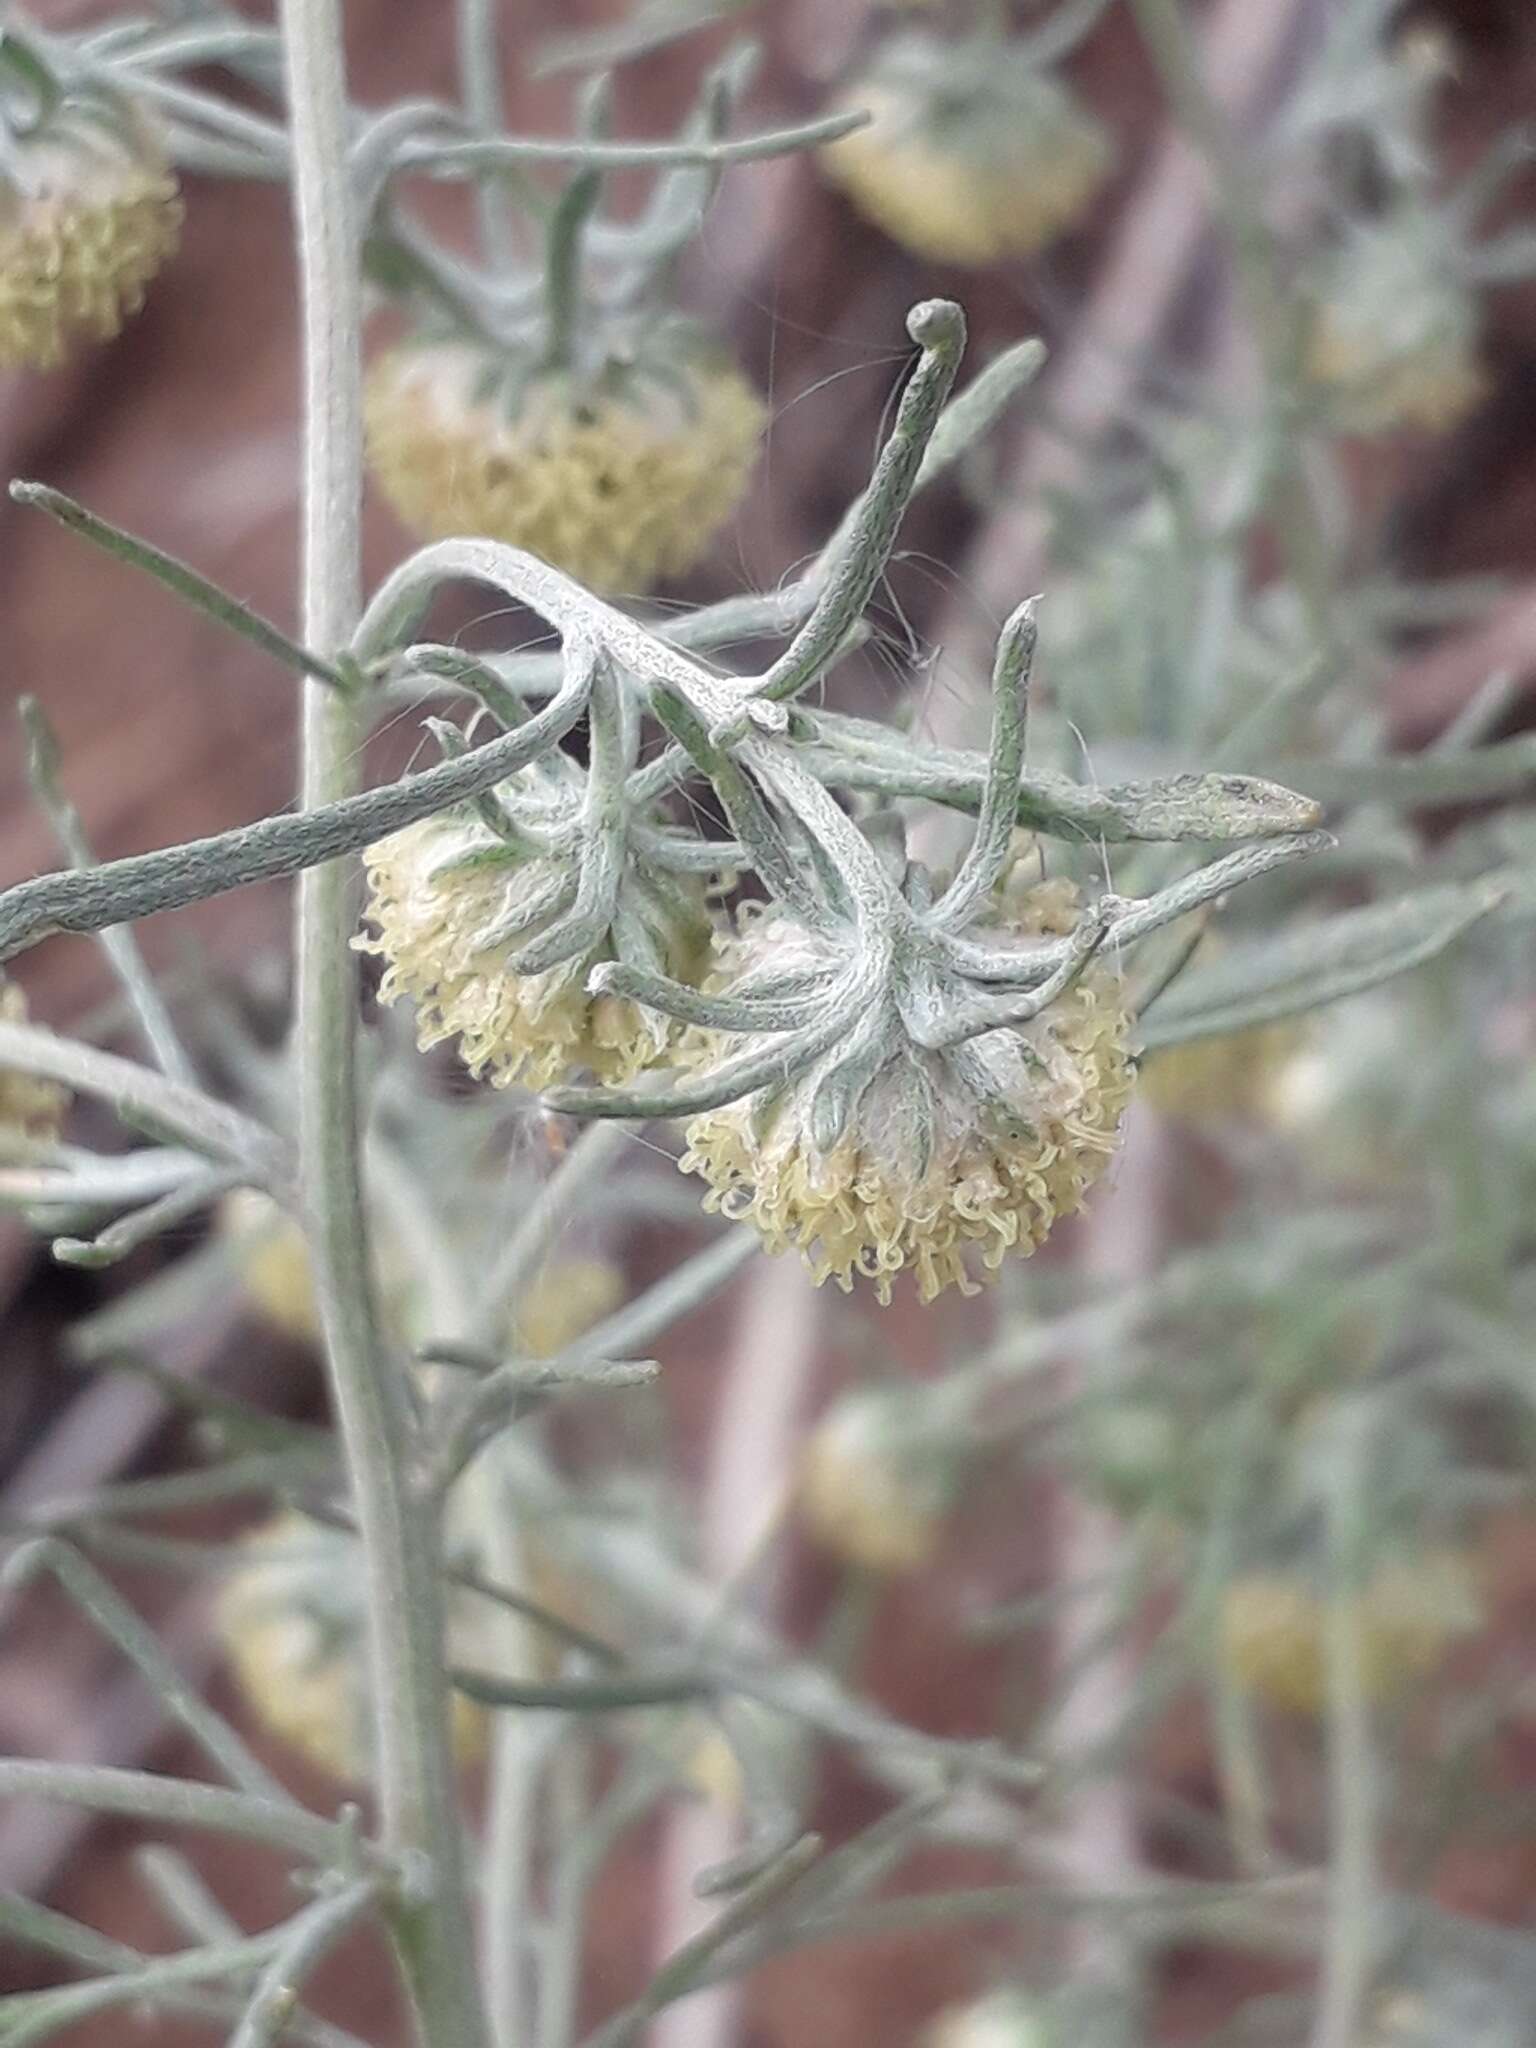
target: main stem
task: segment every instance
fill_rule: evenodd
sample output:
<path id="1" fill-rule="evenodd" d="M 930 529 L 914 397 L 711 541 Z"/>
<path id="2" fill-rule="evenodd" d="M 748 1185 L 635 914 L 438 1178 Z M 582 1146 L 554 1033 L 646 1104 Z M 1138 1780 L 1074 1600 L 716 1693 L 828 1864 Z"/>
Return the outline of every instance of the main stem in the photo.
<path id="1" fill-rule="evenodd" d="M 332 1392 L 365 1559 L 382 1846 L 421 1862 L 421 1895 L 395 1912 L 397 1945 L 421 2040 L 435 2048 L 483 2048 L 443 1672 L 443 1617 L 434 1519 L 412 1487 L 410 1428 L 403 1382 L 377 1341 L 360 1190 L 354 1050 L 356 1004 L 349 869 L 336 861 L 307 871 L 299 889 L 297 1051 L 302 1187 Z M 359 244 L 348 169 L 340 0 L 282 0 L 303 310 L 304 377 L 303 632 L 308 645 L 339 652 L 353 635 L 361 608 L 359 521 L 361 486 Z M 364 723 L 361 704 L 344 692 L 312 681 L 304 684 L 302 802 L 306 809 L 332 803 L 356 788 Z"/>

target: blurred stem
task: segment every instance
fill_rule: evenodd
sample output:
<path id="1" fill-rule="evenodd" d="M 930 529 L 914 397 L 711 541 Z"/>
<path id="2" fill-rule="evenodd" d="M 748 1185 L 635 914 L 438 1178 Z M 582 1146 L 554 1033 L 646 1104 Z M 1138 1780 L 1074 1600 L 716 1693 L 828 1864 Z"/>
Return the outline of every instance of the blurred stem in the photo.
<path id="1" fill-rule="evenodd" d="M 574 2041 L 589 1883 L 588 1846 L 590 1788 L 588 1743 L 579 1730 L 568 1730 L 549 1761 L 545 1784 L 547 1851 L 552 1877 L 548 1940 L 542 1950 L 536 2038 L 539 2048 L 570 2048 Z"/>
<path id="2" fill-rule="evenodd" d="M 602 194 L 602 176 L 597 170 L 582 170 L 573 175 L 562 192 L 548 226 L 545 250 L 545 349 L 543 367 L 549 371 L 570 369 L 581 304 L 583 235 Z"/>
<path id="3" fill-rule="evenodd" d="M 1209 166 L 1213 202 L 1230 236 L 1241 296 L 1263 368 L 1269 397 L 1281 402 L 1275 437 L 1278 464 L 1268 507 L 1288 572 L 1300 590 L 1321 653 L 1331 658 L 1341 653 L 1332 546 L 1306 472 L 1307 440 L 1295 420 L 1302 383 L 1303 308 L 1290 287 L 1282 256 L 1267 221 L 1261 184 L 1224 110 L 1207 87 L 1182 0 L 1131 0 L 1132 13 L 1175 116 Z"/>
<path id="4" fill-rule="evenodd" d="M 392 1926 L 421 2041 L 435 2048 L 481 2048 L 487 2037 L 478 2003 L 449 1734 L 435 1521 L 409 1486 L 409 1425 L 403 1382 L 379 1346 L 361 1203 L 355 1059 L 356 996 L 349 869 L 334 861 L 306 872 L 299 890 L 297 1054 L 302 1190 L 330 1379 L 366 1561 L 381 1835 L 389 1851 L 421 1858 L 430 1879 L 419 1895 L 393 1909 Z M 303 311 L 304 409 L 303 629 L 313 647 L 344 649 L 357 625 L 361 604 L 360 241 L 347 165 L 348 143 L 340 0 L 282 0 Z M 324 805 L 354 792 L 361 767 L 362 708 L 346 694 L 310 680 L 304 687 L 302 805 Z"/>
<path id="5" fill-rule="evenodd" d="M 500 36 L 500 0 L 457 0 L 458 55 L 463 104 L 471 125 L 485 138 L 500 135 L 506 128 Z M 505 177 L 492 170 L 476 182 L 476 203 L 482 250 L 489 267 L 502 276 L 517 269 L 517 250 Z"/>
<path id="6" fill-rule="evenodd" d="M 559 1237 L 598 1184 L 615 1173 L 621 1156 L 628 1150 L 634 1135 L 632 1126 L 619 1122 L 586 1126 L 541 1191 L 540 1198 L 512 1234 L 488 1280 L 469 1329 L 470 1340 L 492 1351 L 506 1345 L 521 1295 L 536 1281 Z"/>
<path id="7" fill-rule="evenodd" d="M 1328 1906 L 1319 2003 L 1310 2048 L 1348 2048 L 1355 2041 L 1372 1970 L 1376 1883 L 1375 1852 L 1377 1785 L 1365 1667 L 1360 1564 L 1362 1499 L 1368 1471 L 1365 1412 L 1361 1412 L 1338 1461 L 1328 1499 L 1327 1522 L 1329 1580 L 1324 1633 L 1327 1684 L 1328 1788 L 1331 1833 Z"/>

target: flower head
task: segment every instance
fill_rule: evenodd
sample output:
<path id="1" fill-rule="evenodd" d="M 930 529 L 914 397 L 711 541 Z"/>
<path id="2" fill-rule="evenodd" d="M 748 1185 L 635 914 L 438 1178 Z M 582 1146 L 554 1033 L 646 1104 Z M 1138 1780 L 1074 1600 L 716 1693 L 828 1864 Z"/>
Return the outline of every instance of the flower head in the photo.
<path id="1" fill-rule="evenodd" d="M 0 169 L 0 366 L 53 368 L 78 340 L 109 340 L 142 305 L 147 286 L 178 246 L 183 210 L 176 182 L 145 119 L 137 109 L 105 96 L 65 92 L 59 102 L 21 132 L 0 120 L 0 134 L 6 144 Z"/>
<path id="2" fill-rule="evenodd" d="M 23 1072 L 0 1067 L 0 1153 L 14 1143 L 49 1143 L 57 1140 L 70 1103 L 69 1093 L 61 1084 Z M 25 1023 L 28 1014 L 24 993 L 15 983 L 0 984 L 0 1022 Z"/>
<path id="3" fill-rule="evenodd" d="M 826 173 L 870 220 L 913 253 L 933 261 L 984 266 L 1031 254 L 1077 220 L 1108 173 L 1112 154 L 1105 130 L 1059 83 L 1016 48 L 976 50 L 915 33 L 895 38 L 881 49 L 871 73 L 846 95 L 846 106 L 869 112 L 871 122 L 828 145 L 821 155 Z"/>
<path id="4" fill-rule="evenodd" d="M 1402 427 L 1437 432 L 1455 425 L 1480 400 L 1486 381 L 1479 361 L 1477 300 L 1436 247 L 1436 216 L 1407 203 L 1376 220 L 1356 224 L 1325 258 L 1309 290 L 1312 309 L 1305 358 L 1308 376 L 1331 401 L 1343 424 L 1363 433 Z"/>
<path id="5" fill-rule="evenodd" d="M 709 354 L 685 352 L 666 364 L 539 375 L 531 358 L 492 355 L 482 343 L 452 340 L 398 348 L 380 359 L 369 375 L 366 405 L 370 462 L 383 494 L 406 524 L 428 539 L 480 534 L 530 551 L 599 592 L 635 593 L 692 568 L 741 500 L 761 442 L 765 408 L 736 369 Z"/>
<path id="6" fill-rule="evenodd" d="M 1129 1025 L 1115 974 L 1090 966 L 1057 998 L 1028 1020 L 980 1032 L 954 1044 L 924 1044 L 913 1027 L 939 993 L 920 973 L 846 1016 L 840 1037 L 783 1083 L 770 1083 L 688 1123 L 682 1167 L 710 1182 L 706 1205 L 755 1224 L 773 1252 L 796 1246 L 805 1254 L 818 1283 L 832 1277 L 847 1292 L 856 1277 L 868 1277 L 888 1304 L 895 1273 L 911 1267 L 924 1302 L 950 1287 L 976 1291 L 966 1254 L 976 1251 L 983 1277 L 994 1276 L 1009 1251 L 1027 1254 L 1043 1242 L 1057 1218 L 1075 1211 L 1110 1159 L 1133 1081 Z M 835 932 L 815 930 L 778 908 L 746 921 L 713 983 L 726 993 L 750 987 L 761 971 L 834 976 L 846 950 Z M 1064 884 L 1046 883 L 1000 899 L 973 933 L 1020 949 L 1078 919 L 1072 891 Z M 706 1032 L 688 1050 L 705 1066 L 727 1049 Z"/>
<path id="7" fill-rule="evenodd" d="M 808 1528 L 825 1549 L 876 1572 L 901 1572 L 922 1568 L 934 1554 L 950 1495 L 951 1467 L 940 1449 L 914 1426 L 910 1397 L 880 1388 L 862 1388 L 840 1398 L 816 1427 L 804 1448 L 797 1495 Z"/>
<path id="8" fill-rule="evenodd" d="M 351 1783 L 369 1775 L 372 1745 L 371 1693 L 367 1675 L 365 1593 L 357 1538 L 286 1510 L 260 1526 L 244 1542 L 248 1560 L 224 1585 L 217 1611 L 218 1632 L 240 1690 L 255 1714 L 276 1737 L 326 1775 Z M 453 1746 L 461 1763 L 473 1763 L 485 1746 L 484 1710 L 456 1694 L 453 1707 Z M 466 1631 L 467 1616 L 452 1617 L 460 1634 Z"/>
<path id="9" fill-rule="evenodd" d="M 614 957 L 607 941 L 540 973 L 519 973 L 512 959 L 569 905 L 570 861 L 516 850 L 479 822 L 439 815 L 411 826 L 366 849 L 365 860 L 370 888 L 365 917 L 373 932 L 353 944 L 387 961 L 379 995 L 386 1004 L 407 996 L 417 1005 L 417 1038 L 421 1049 L 455 1038 L 467 1067 L 497 1085 L 546 1086 L 575 1069 L 588 1069 L 606 1083 L 627 1080 L 665 1055 L 674 1033 L 668 1022 L 620 997 L 588 994 L 587 977 L 596 962 Z M 699 888 L 689 893 L 633 872 L 621 884 L 629 910 L 642 925 L 670 974 L 686 981 L 698 972 L 710 941 Z"/>

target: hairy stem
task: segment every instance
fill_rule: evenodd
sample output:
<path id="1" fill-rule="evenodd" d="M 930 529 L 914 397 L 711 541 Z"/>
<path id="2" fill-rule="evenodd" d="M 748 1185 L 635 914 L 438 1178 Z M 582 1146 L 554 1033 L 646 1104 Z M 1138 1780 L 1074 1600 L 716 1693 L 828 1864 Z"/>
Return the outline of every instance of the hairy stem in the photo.
<path id="1" fill-rule="evenodd" d="M 397 1945 L 422 2041 L 436 2048 L 481 2048 L 486 2036 L 478 2003 L 442 1667 L 442 1615 L 434 1517 L 409 1486 L 409 1427 L 404 1385 L 378 1344 L 361 1203 L 354 1057 L 356 990 L 349 940 L 353 916 L 348 870 L 332 862 L 307 871 L 299 891 L 297 1051 L 302 1188 L 330 1377 L 366 1563 L 381 1832 L 388 1849 L 423 1857 L 431 1877 L 421 1896 L 393 1916 Z M 360 248 L 347 162 L 340 0 L 282 0 L 303 300 L 305 457 L 302 629 L 310 646 L 340 650 L 355 631 L 360 611 Z M 304 686 L 302 804 L 312 809 L 353 793 L 363 722 L 349 699 L 312 681 Z"/>

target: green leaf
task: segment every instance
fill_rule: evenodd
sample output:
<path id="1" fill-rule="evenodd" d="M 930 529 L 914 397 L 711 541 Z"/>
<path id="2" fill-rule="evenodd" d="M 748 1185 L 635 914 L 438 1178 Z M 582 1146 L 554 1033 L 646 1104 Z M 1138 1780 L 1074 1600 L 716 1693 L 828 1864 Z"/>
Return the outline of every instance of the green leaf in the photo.
<path id="1" fill-rule="evenodd" d="M 1289 932 L 1234 949 L 1206 967 L 1186 973 L 1147 1018 L 1140 1035 L 1146 1051 L 1200 1037 L 1237 1031 L 1308 1010 L 1376 986 L 1433 958 L 1509 897 L 1510 889 L 1500 876 L 1438 886 L 1393 901 L 1298 925 Z"/>

